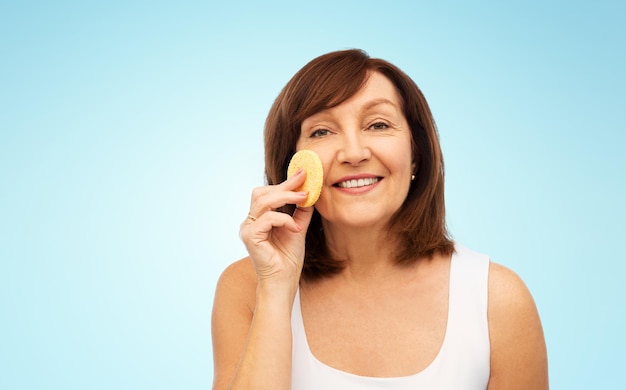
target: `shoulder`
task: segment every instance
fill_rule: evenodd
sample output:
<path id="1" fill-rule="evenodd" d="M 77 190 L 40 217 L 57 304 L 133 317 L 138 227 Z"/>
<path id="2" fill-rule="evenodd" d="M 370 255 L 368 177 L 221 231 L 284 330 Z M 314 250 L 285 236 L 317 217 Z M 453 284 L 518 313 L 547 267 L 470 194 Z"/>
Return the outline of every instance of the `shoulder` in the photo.
<path id="1" fill-rule="evenodd" d="M 489 389 L 498 388 L 506 384 L 506 388 L 522 388 L 547 389 L 547 355 L 542 327 L 538 312 L 532 295 L 523 281 L 517 274 L 508 268 L 492 261 L 489 268 L 488 305 L 489 334 L 491 345 L 491 376 Z M 526 367 L 523 373 L 519 370 L 520 366 Z"/>
<path id="2" fill-rule="evenodd" d="M 218 283 L 243 282 L 252 282 L 256 285 L 256 273 L 253 264 L 249 257 L 245 257 L 232 263 L 226 267 L 220 276 Z"/>
<path id="3" fill-rule="evenodd" d="M 490 262 L 489 267 L 489 295 L 490 307 L 495 309 L 499 308 L 506 309 L 512 303 L 528 308 L 529 305 L 535 306 L 531 295 L 522 279 L 512 270 L 500 264 L 494 262 Z"/>
<path id="4" fill-rule="evenodd" d="M 214 311 L 220 309 L 224 306 L 232 308 L 238 307 L 241 308 L 246 307 L 252 313 L 254 309 L 257 279 L 254 267 L 250 259 L 247 257 L 232 263 L 223 271 L 218 280 L 215 293 Z"/>
<path id="5" fill-rule="evenodd" d="M 488 301 L 488 316 L 490 327 L 490 332 L 495 336 L 502 332 L 510 332 L 510 326 L 514 326 L 517 324 L 540 325 L 538 314 L 533 297 L 522 279 L 512 270 L 502 265 L 492 262 L 489 266 Z"/>

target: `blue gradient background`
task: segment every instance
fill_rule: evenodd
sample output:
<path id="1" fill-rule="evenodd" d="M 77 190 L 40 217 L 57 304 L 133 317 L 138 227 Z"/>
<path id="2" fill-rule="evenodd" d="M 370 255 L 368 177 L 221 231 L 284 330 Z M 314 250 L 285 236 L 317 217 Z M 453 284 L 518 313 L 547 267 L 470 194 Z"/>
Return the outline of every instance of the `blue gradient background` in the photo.
<path id="1" fill-rule="evenodd" d="M 519 272 L 533 293 L 543 321 L 549 354 L 552 389 L 622 389 L 626 324 L 623 252 L 626 190 L 625 175 L 626 7 L 622 1 L 432 2 L 402 1 L 324 1 L 310 2 L 92 1 L 0 2 L 0 389 L 207 389 L 212 381 L 210 318 L 215 280 L 226 265 L 245 255 L 237 230 L 247 211 L 251 188 L 263 184 L 262 126 L 270 104 L 291 75 L 313 57 L 332 50 L 357 47 L 395 63 L 413 77 L 428 98 L 439 127 L 446 162 L 449 227 L 456 240 Z"/>

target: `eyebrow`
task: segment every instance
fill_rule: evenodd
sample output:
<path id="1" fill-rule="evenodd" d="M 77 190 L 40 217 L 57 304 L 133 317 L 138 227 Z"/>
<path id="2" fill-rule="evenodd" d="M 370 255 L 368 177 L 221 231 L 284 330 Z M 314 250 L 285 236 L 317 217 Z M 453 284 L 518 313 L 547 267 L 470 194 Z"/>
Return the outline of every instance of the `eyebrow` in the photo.
<path id="1" fill-rule="evenodd" d="M 378 98 L 372 100 L 368 102 L 362 107 L 361 112 L 365 112 L 377 106 L 382 105 L 390 105 L 397 110 L 401 110 L 400 106 L 392 101 L 386 98 Z M 302 124 L 303 124 L 313 118 L 319 119 L 318 116 L 327 115 L 326 110 L 321 110 L 323 111 L 318 112 L 303 120 Z"/>
<path id="2" fill-rule="evenodd" d="M 385 98 L 378 98 L 380 99 L 375 99 L 371 101 L 366 104 L 365 105 L 362 110 L 366 111 L 376 106 L 386 104 L 392 105 L 393 107 L 397 109 L 399 108 L 397 104 L 390 100 Z"/>

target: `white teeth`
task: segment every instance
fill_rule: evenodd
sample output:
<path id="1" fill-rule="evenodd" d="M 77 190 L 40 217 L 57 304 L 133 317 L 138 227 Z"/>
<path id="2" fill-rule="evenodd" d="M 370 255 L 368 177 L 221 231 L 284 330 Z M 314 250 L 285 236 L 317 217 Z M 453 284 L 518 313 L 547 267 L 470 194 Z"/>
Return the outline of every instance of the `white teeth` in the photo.
<path id="1" fill-rule="evenodd" d="M 342 188 L 353 188 L 367 186 L 371 185 L 379 181 L 379 179 L 377 178 L 364 178 L 360 179 L 355 179 L 344 181 L 339 183 L 338 186 Z"/>

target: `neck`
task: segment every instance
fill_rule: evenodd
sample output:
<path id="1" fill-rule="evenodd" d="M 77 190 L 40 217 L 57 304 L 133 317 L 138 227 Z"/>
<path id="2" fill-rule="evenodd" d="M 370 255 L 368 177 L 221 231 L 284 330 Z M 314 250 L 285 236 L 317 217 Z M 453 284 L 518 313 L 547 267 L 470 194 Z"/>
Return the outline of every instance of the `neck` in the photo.
<path id="1" fill-rule="evenodd" d="M 356 227 L 344 228 L 338 228 L 334 226 L 324 226 L 327 244 L 333 257 L 345 263 L 343 275 L 354 279 L 370 279 L 383 277 L 391 271 L 397 271 L 397 265 L 393 256 L 395 246 L 385 230 L 381 229 L 361 228 Z"/>

